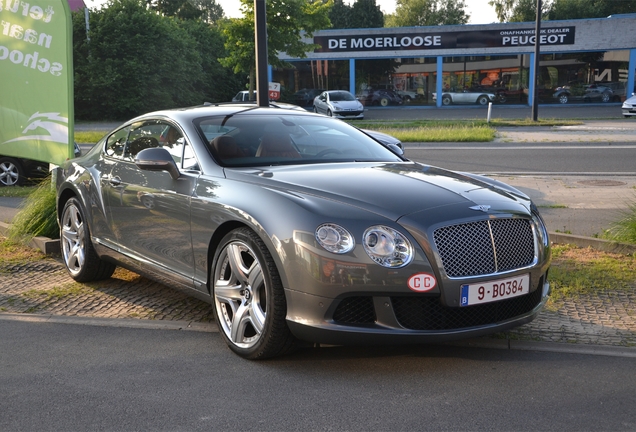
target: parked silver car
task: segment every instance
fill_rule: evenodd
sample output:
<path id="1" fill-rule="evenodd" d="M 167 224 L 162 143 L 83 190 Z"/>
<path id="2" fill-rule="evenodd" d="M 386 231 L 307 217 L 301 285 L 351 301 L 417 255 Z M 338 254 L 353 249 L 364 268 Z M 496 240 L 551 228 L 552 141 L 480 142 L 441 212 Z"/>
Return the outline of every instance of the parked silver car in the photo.
<path id="1" fill-rule="evenodd" d="M 450 89 L 442 93 L 442 105 L 461 104 L 473 104 L 486 105 L 490 102 L 494 102 L 496 97 L 494 93 L 484 91 L 480 89 Z M 433 93 L 433 100 L 437 101 L 437 93 Z"/>
<path id="2" fill-rule="evenodd" d="M 327 116 L 343 119 L 364 119 L 364 107 L 357 98 L 348 91 L 340 90 L 329 90 L 322 93 L 315 98 L 313 104 L 314 112 L 329 115 Z"/>
<path id="3" fill-rule="evenodd" d="M 627 118 L 631 116 L 636 116 L 636 94 L 633 93 L 631 97 L 625 100 L 623 104 L 622 105 L 622 113 L 625 118 Z"/>
<path id="4" fill-rule="evenodd" d="M 498 332 L 530 321 L 539 313 L 549 293 L 550 244 L 544 223 L 530 199 L 520 191 L 484 176 L 453 172 L 405 159 L 354 127 L 336 119 L 296 110 L 231 104 L 154 112 L 132 119 L 105 136 L 91 151 L 57 169 L 57 211 L 61 232 L 62 258 L 72 278 L 82 282 L 110 277 L 117 264 L 212 303 L 221 335 L 233 351 L 244 358 L 259 359 L 288 353 L 304 341 L 329 344 L 438 342 Z"/>

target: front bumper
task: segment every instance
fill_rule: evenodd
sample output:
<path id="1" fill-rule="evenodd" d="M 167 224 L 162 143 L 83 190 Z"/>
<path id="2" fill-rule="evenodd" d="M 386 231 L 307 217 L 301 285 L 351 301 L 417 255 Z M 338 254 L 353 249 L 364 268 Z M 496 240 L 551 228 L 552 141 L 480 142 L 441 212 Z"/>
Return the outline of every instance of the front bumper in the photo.
<path id="1" fill-rule="evenodd" d="M 362 110 L 358 110 L 354 111 L 334 111 L 334 116 L 339 119 L 363 119 L 364 117 L 364 111 Z"/>
<path id="2" fill-rule="evenodd" d="M 532 321 L 539 313 L 547 301 L 550 289 L 545 271 L 528 295 L 469 307 L 451 307 L 443 305 L 439 295 L 435 296 L 419 294 L 406 296 L 373 294 L 333 299 L 286 289 L 288 304 L 287 324 L 297 339 L 313 342 L 337 345 L 422 343 L 443 342 L 481 336 L 510 329 Z"/>
<path id="3" fill-rule="evenodd" d="M 622 109 L 622 114 L 625 116 L 636 116 L 636 106 L 633 106 L 629 107 L 623 106 Z"/>

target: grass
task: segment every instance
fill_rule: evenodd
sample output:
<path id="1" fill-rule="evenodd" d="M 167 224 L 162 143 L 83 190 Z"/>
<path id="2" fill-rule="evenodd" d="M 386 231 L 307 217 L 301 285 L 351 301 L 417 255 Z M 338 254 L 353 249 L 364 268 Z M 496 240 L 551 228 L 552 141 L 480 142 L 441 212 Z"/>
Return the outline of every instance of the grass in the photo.
<path id="1" fill-rule="evenodd" d="M 38 250 L 5 238 L 0 238 L 0 267 L 3 267 L 20 263 L 38 261 L 46 258 L 46 256 Z"/>
<path id="2" fill-rule="evenodd" d="M 552 289 L 552 295 L 550 299 L 549 308 L 555 311 L 565 300 L 572 300 L 582 296 L 600 294 L 606 294 L 614 292 L 623 292 L 636 289 L 636 257 L 627 255 L 614 254 L 600 251 L 589 248 L 580 248 L 570 245 L 554 245 L 552 249 L 553 257 L 552 266 L 549 273 L 549 279 Z"/>
<path id="3" fill-rule="evenodd" d="M 55 208 L 56 208 L 56 193 L 51 182 L 50 177 L 42 181 L 28 196 L 21 205 L 20 210 L 13 219 L 9 232 L 9 238 L 15 241 L 29 242 L 33 237 L 40 236 L 52 238 L 59 238 L 59 229 L 57 224 Z"/>
<path id="4" fill-rule="evenodd" d="M 18 197 L 22 198 L 27 197 L 33 193 L 37 188 L 37 186 L 14 186 L 12 187 L 0 187 L 0 197 Z"/>
<path id="5" fill-rule="evenodd" d="M 356 121 L 348 122 L 358 127 L 371 129 L 390 134 L 404 142 L 485 142 L 492 141 L 495 137 L 495 127 L 546 126 L 578 125 L 583 123 L 577 120 L 545 119 L 540 119 L 536 122 L 527 119 L 491 119 L 490 124 L 485 120 L 423 120 L 401 121 L 394 120 Z M 75 131 L 75 141 L 79 143 L 95 144 L 106 134 L 102 129 L 94 131 Z"/>
<path id="6" fill-rule="evenodd" d="M 618 242 L 636 244 L 636 203 L 633 203 L 628 206 L 628 209 L 623 212 L 621 219 L 611 224 L 610 228 L 603 233 L 602 237 L 606 239 Z"/>
<path id="7" fill-rule="evenodd" d="M 98 142 L 105 135 L 104 131 L 75 131 L 74 138 L 77 143 L 84 143 L 93 144 Z"/>

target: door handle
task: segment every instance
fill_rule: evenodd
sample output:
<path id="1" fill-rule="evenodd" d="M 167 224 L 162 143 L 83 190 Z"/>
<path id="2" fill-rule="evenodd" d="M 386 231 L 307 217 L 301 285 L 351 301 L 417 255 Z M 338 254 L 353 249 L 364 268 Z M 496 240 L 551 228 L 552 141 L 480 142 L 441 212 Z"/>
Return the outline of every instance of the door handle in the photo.
<path id="1" fill-rule="evenodd" d="M 113 186 L 117 186 L 121 185 L 122 182 L 120 177 L 116 176 L 117 177 L 112 177 L 109 181 L 109 183 Z"/>

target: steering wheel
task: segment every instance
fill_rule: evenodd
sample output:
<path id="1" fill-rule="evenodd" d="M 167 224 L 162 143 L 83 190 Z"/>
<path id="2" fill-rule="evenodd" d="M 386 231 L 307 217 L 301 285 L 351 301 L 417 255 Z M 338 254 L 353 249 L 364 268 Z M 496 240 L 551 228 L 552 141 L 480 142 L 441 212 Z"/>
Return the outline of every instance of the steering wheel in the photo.
<path id="1" fill-rule="evenodd" d="M 334 148 L 329 148 L 324 150 L 323 150 L 316 154 L 315 157 L 317 158 L 321 158 L 328 154 L 332 153 L 337 154 L 341 154 L 343 153 L 339 150 Z"/>

